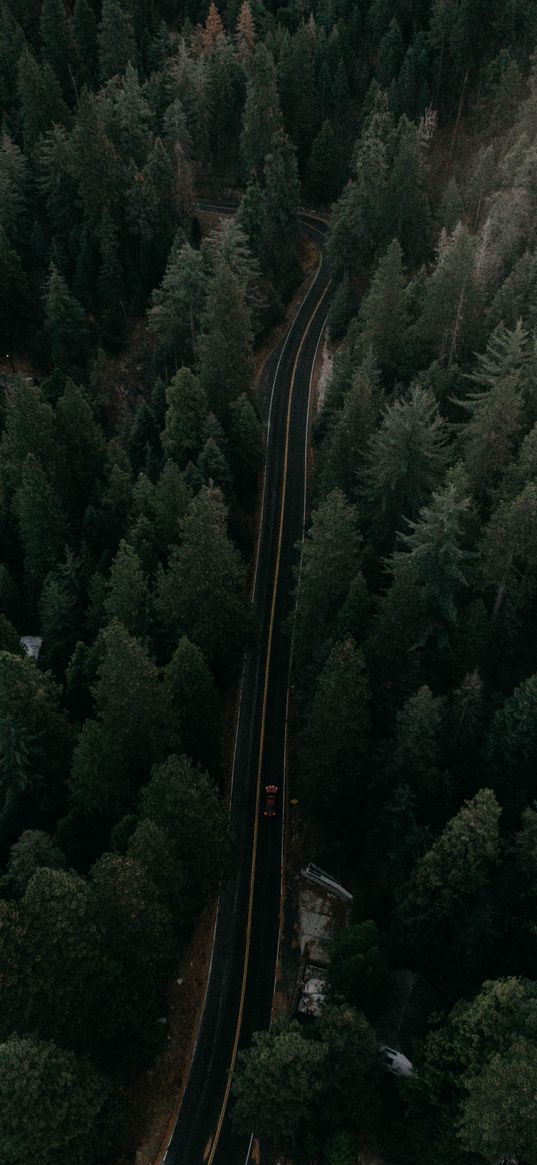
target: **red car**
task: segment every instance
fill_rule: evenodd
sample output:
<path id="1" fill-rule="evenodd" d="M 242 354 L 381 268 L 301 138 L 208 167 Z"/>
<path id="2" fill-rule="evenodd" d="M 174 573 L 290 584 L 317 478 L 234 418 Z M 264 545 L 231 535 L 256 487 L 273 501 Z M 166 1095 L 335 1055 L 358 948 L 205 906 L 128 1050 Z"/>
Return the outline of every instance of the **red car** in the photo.
<path id="1" fill-rule="evenodd" d="M 276 816 L 276 803 L 278 791 L 278 787 L 274 785 L 267 785 L 265 788 L 265 804 L 263 812 L 263 815 L 267 817 L 272 817 Z"/>

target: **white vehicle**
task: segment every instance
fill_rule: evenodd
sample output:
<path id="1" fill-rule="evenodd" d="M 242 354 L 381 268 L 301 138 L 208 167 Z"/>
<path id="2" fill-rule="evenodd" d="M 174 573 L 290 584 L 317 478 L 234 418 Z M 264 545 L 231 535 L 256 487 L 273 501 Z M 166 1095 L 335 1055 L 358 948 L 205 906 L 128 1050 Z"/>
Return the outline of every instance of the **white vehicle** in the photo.
<path id="1" fill-rule="evenodd" d="M 394 1074 L 402 1076 L 409 1076 L 413 1074 L 413 1066 L 411 1062 L 403 1053 L 385 1045 L 380 1045 L 379 1050 L 387 1070 Z"/>

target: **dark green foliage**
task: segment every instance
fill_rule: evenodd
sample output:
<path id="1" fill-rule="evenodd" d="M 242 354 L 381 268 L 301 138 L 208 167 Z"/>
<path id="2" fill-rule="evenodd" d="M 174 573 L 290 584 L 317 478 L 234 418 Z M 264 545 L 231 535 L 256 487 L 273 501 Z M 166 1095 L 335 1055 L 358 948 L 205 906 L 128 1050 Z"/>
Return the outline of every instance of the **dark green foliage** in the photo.
<path id="1" fill-rule="evenodd" d="M 536 0 L 380 0 L 210 6 L 166 0 L 9 0 L 0 9 L 0 852 L 0 994 L 2 1165 L 98 1165 L 135 1154 L 124 1099 L 133 1076 L 163 1047 L 165 1002 L 182 948 L 227 864 L 226 812 L 205 770 L 225 782 L 234 691 L 252 628 L 248 571 L 231 537 L 250 555 L 264 450 L 265 400 L 257 402 L 253 378 L 296 289 L 317 263 L 299 208 L 332 209 L 328 246 L 334 283 L 325 301 L 333 345 L 319 348 L 321 409 L 313 420 L 311 512 L 297 594 L 289 726 L 289 793 L 298 799 L 295 840 L 354 892 L 354 921 L 335 938 L 331 995 L 346 1002 L 304 1028 L 273 1029 L 239 1067 L 239 1119 L 299 1165 L 349 1165 L 371 1149 L 402 1165 L 463 1165 L 472 1158 L 534 1160 L 535 1122 L 525 1099 L 535 1078 L 534 988 L 518 977 L 535 974 L 537 878 L 534 799 L 537 554 L 536 165 L 537 69 L 529 56 L 537 36 Z M 415 969 L 444 993 L 423 1012 L 456 1005 L 447 1022 L 428 1020 L 411 1001 L 398 1037 L 419 1068 L 413 1080 L 377 1086 L 374 1035 L 352 1005 L 364 1006 L 385 1031 L 394 981 L 410 984 Z M 119 1146 L 108 1138 L 108 1085 L 67 1048 L 105 1068 L 122 1103 L 113 1127 L 130 1132 Z M 240 201 L 238 215 L 205 215 L 201 196 Z M 19 635 L 43 636 L 37 664 L 23 655 Z"/>
<path id="2" fill-rule="evenodd" d="M 335 643 L 318 675 L 303 733 L 301 787 L 311 806 L 311 812 L 322 822 L 326 837 L 331 841 L 344 838 L 356 828 L 356 823 L 351 821 L 352 809 L 359 803 L 363 795 L 365 748 L 369 726 L 368 697 L 368 683 L 363 660 L 351 637 L 343 641 Z"/>
<path id="3" fill-rule="evenodd" d="M 371 920 L 350 925 L 339 933 L 334 940 L 331 948 L 329 976 L 331 990 L 336 998 L 342 997 L 349 1003 L 374 1016 L 381 1006 L 387 989 L 386 968 L 385 960 L 380 948 L 380 940 L 377 928 Z"/>
<path id="4" fill-rule="evenodd" d="M 226 811 L 215 786 L 206 774 L 194 768 L 193 763 L 186 756 L 170 756 L 166 763 L 154 768 L 149 784 L 141 790 L 139 800 L 139 822 L 130 839 L 128 853 L 145 871 L 159 889 L 162 899 L 168 905 L 176 927 L 180 929 L 192 922 L 198 911 L 216 892 L 230 853 Z"/>
<path id="5" fill-rule="evenodd" d="M 247 639 L 250 621 L 245 568 L 226 531 L 226 512 L 219 492 L 204 486 L 191 504 L 181 524 L 182 543 L 172 554 L 168 571 L 159 580 L 157 603 L 159 618 L 172 639 L 186 634 L 202 650 L 220 679 L 236 674 Z"/>
<path id="6" fill-rule="evenodd" d="M 206 305 L 202 320 L 202 331 L 198 339 L 198 349 L 200 368 L 200 380 L 210 407 L 219 418 L 224 419 L 232 402 L 249 390 L 253 372 L 252 349 L 253 341 L 249 311 L 237 279 L 229 265 L 222 261 L 208 286 Z"/>
<path id="7" fill-rule="evenodd" d="M 120 0 L 103 0 L 100 25 L 98 33 L 99 53 L 99 75 L 102 82 L 125 71 L 129 63 L 135 63 L 136 57 L 136 44 L 131 19 Z"/>
<path id="8" fill-rule="evenodd" d="M 219 705 L 213 677 L 201 650 L 185 636 L 180 640 L 172 658 L 165 670 L 164 681 L 169 697 L 172 714 L 179 719 L 181 737 L 186 754 L 211 771 L 216 767 L 218 749 Z"/>
<path id="9" fill-rule="evenodd" d="M 340 148 L 332 124 L 329 120 L 325 120 L 312 145 L 307 167 L 307 186 L 316 203 L 330 204 L 340 191 L 343 178 L 343 168 Z"/>
<path id="10" fill-rule="evenodd" d="M 0 1121 L 5 1165 L 22 1165 L 31 1154 L 44 1165 L 72 1165 L 74 1159 L 82 1165 L 98 1165 L 108 1147 L 106 1108 L 110 1095 L 110 1085 L 88 1062 L 57 1046 L 54 1042 L 30 1038 L 13 1037 L 0 1045 Z"/>
<path id="11" fill-rule="evenodd" d="M 69 290 L 66 280 L 55 265 L 51 263 L 45 303 L 45 321 L 48 334 L 52 361 L 64 369 L 73 364 L 83 364 L 87 353 L 88 331 L 83 309 Z"/>
<path id="12" fill-rule="evenodd" d="M 23 896 L 30 881 L 36 870 L 43 867 L 54 869 L 63 868 L 66 863 L 64 855 L 50 835 L 40 830 L 25 830 L 17 841 L 11 848 L 5 876 L 1 885 L 13 898 L 19 898 Z"/>
<path id="13" fill-rule="evenodd" d="M 69 735 L 67 721 L 61 708 L 59 690 L 47 675 L 40 672 L 33 661 L 4 651 L 0 655 L 0 791 L 2 804 L 0 820 L 7 826 L 14 808 L 21 803 L 39 804 L 45 814 L 58 809 L 60 790 L 69 756 Z"/>

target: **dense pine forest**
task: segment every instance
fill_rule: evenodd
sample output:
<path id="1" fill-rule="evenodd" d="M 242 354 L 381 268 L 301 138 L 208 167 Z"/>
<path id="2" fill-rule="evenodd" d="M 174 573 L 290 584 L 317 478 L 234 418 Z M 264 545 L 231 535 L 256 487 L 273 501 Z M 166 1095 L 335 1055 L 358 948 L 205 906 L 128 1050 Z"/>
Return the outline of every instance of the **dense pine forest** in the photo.
<path id="1" fill-rule="evenodd" d="M 0 11 L 0 1164 L 11 1165 L 132 1165 L 135 1149 L 124 1132 L 129 1092 L 165 1045 L 168 992 L 182 952 L 234 855 L 224 803 L 230 728 L 243 654 L 252 637 L 249 579 L 264 442 L 254 383 L 256 357 L 281 322 L 308 266 L 297 210 L 304 203 L 329 217 L 328 251 L 335 285 L 328 322 L 332 369 L 314 421 L 310 516 L 296 598 L 290 779 L 309 847 L 354 891 L 353 917 L 332 948 L 329 1005 L 319 1021 L 278 1023 L 241 1056 L 235 1085 L 237 1126 L 276 1139 L 296 1165 L 355 1165 L 365 1152 L 392 1165 L 469 1165 L 507 1160 L 537 1165 L 537 238 L 537 4 L 532 0 L 266 0 L 185 0 L 4 0 Z M 396 970 L 411 969 L 435 1001 L 408 1037 L 415 1075 L 399 1082 L 380 1072 L 375 1029 Z M 199 214 L 196 201 L 211 194 L 232 197 L 238 213 L 220 222 Z M 43 638 L 37 661 L 20 646 L 28 634 Z"/>

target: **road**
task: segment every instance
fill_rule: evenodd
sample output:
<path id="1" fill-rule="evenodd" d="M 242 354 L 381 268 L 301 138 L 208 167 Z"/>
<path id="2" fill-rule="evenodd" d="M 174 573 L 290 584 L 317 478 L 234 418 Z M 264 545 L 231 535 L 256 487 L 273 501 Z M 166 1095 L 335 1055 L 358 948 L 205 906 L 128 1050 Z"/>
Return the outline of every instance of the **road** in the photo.
<path id="1" fill-rule="evenodd" d="M 285 799 L 282 794 L 276 819 L 262 817 L 262 790 L 267 783 L 275 783 L 284 792 L 287 697 L 291 641 L 281 626 L 290 609 L 297 541 L 303 536 L 308 417 L 312 369 L 326 318 L 330 281 L 322 246 L 326 228 L 323 222 L 305 213 L 300 217 L 305 231 L 320 247 L 320 259 L 315 278 L 286 335 L 269 357 L 261 377 L 268 408 L 267 452 L 259 540 L 253 587 L 257 629 L 253 646 L 245 661 L 235 744 L 230 811 L 230 820 L 234 841 L 234 869 L 219 899 L 212 960 L 203 1015 L 184 1099 L 165 1159 L 166 1165 L 244 1165 L 249 1159 L 250 1138 L 237 1136 L 230 1120 L 232 1074 L 238 1050 L 250 1044 L 252 1032 L 269 1026 L 278 946 Z M 229 207 L 206 204 L 206 209 L 227 211 Z"/>

